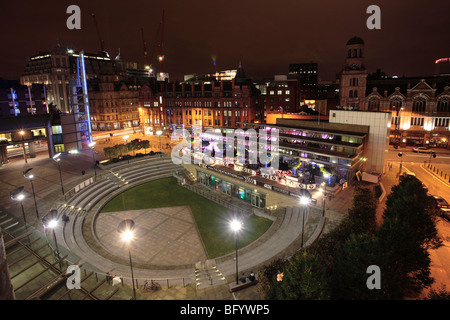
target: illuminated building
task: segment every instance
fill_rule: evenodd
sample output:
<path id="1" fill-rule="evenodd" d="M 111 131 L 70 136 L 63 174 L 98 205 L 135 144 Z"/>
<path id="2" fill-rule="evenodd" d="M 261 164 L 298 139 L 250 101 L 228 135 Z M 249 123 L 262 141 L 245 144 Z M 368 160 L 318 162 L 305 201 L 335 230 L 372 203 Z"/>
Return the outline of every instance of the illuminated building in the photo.
<path id="1" fill-rule="evenodd" d="M 259 101 L 260 93 L 246 76 L 241 65 L 232 80 L 196 80 L 192 77 L 190 81 L 178 82 L 158 82 L 154 85 L 150 84 L 142 87 L 140 94 L 141 122 L 147 134 L 162 129 L 171 131 L 177 128 L 185 128 L 191 130 L 193 126 L 197 125 L 203 128 L 211 128 L 215 126 L 234 127 L 240 122 L 260 122 Z"/>
<path id="2" fill-rule="evenodd" d="M 142 79 L 120 80 L 112 74 L 104 74 L 95 79 L 89 81 L 89 96 L 91 111 L 92 130 L 97 131 L 106 131 L 140 127 L 139 104 L 139 97 L 141 88 L 148 82 Z"/>
<path id="3" fill-rule="evenodd" d="M 63 112 L 70 112 L 69 101 L 69 82 L 76 76 L 77 60 L 81 53 L 71 48 L 58 45 L 52 50 L 39 53 L 26 58 L 26 65 L 23 73 L 20 79 L 21 84 L 29 86 L 36 83 L 45 85 L 47 96 L 47 102 Z M 86 76 L 88 80 L 97 78 L 99 74 L 110 73 L 114 74 L 119 79 L 124 79 L 132 77 L 150 78 L 150 72 L 141 65 L 136 63 L 123 60 L 119 52 L 115 59 L 111 59 L 107 52 L 101 52 L 99 53 L 85 53 L 86 69 Z"/>
<path id="4" fill-rule="evenodd" d="M 340 76 L 340 97 L 337 109 L 369 111 L 391 112 L 392 119 L 389 142 L 397 147 L 416 146 L 449 147 L 448 141 L 450 137 L 450 73 L 445 71 L 448 62 L 446 58 L 435 60 L 435 65 L 440 66 L 435 76 L 422 77 L 388 77 L 379 71 L 369 75 L 364 65 L 364 40 L 354 37 L 348 41 L 346 49 L 346 65 Z"/>

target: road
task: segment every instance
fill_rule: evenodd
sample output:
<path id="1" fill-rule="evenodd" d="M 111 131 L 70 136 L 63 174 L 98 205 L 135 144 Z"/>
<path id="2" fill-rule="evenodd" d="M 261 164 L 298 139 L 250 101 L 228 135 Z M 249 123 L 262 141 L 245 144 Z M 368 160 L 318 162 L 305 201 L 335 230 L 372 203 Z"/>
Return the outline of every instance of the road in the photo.
<path id="1" fill-rule="evenodd" d="M 429 188 L 429 193 L 441 196 L 450 203 L 450 184 L 448 181 L 450 173 L 450 150 L 443 150 L 435 149 L 436 154 L 436 158 L 431 158 L 431 164 L 440 170 L 447 173 L 447 177 L 446 182 L 438 178 L 425 168 L 428 164 L 430 157 L 428 154 L 420 154 L 412 152 L 410 148 L 409 149 L 397 150 L 392 149 L 387 152 L 385 160 L 396 164 L 392 168 L 399 168 L 400 158 L 397 153 L 402 151 L 402 163 L 403 169 L 413 172 L 419 180 L 420 180 Z M 439 289 L 444 284 L 447 290 L 450 290 L 450 221 L 439 217 L 436 225 L 439 235 L 443 242 L 443 246 L 436 250 L 429 250 L 431 261 L 431 273 L 435 281 L 432 288 Z M 429 291 L 427 289 L 424 294 Z"/>

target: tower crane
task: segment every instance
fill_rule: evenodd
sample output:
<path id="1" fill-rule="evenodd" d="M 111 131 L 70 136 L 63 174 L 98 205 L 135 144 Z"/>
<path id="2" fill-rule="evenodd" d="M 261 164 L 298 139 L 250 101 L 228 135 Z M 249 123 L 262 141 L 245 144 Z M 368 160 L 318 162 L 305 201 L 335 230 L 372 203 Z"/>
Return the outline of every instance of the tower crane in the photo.
<path id="1" fill-rule="evenodd" d="M 101 36 L 101 35 L 96 18 L 94 13 L 92 13 L 92 16 L 96 27 L 98 38 L 99 39 L 101 52 L 105 52 L 104 45 L 104 41 Z"/>
<path id="2" fill-rule="evenodd" d="M 164 9 L 163 9 L 161 21 L 159 25 L 156 33 L 154 45 L 152 49 L 151 59 L 152 63 L 153 63 L 155 55 L 154 53 L 156 49 L 158 50 L 157 59 L 159 63 L 159 71 L 160 75 L 163 71 L 162 70 L 162 63 L 164 59 L 163 51 L 164 37 Z"/>

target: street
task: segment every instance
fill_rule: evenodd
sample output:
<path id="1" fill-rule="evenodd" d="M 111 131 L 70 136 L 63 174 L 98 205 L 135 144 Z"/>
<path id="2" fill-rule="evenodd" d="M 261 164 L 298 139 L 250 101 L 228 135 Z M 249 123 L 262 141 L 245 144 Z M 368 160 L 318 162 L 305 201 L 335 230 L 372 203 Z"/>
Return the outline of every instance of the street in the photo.
<path id="1" fill-rule="evenodd" d="M 447 179 L 440 179 L 429 170 L 427 168 L 430 158 L 430 154 L 412 152 L 412 148 L 407 148 L 395 150 L 391 148 L 386 154 L 386 161 L 394 164 L 392 170 L 398 170 L 400 162 L 399 152 L 402 152 L 402 163 L 403 171 L 409 171 L 414 173 L 418 179 L 422 181 L 428 188 L 430 193 L 434 195 L 439 195 L 450 203 L 450 185 L 449 181 L 450 167 L 450 151 L 443 149 L 433 149 L 436 153 L 436 158 L 431 158 L 431 164 L 436 168 L 443 171 L 443 178 L 447 173 Z M 439 217 L 436 226 L 443 243 L 442 247 L 436 250 L 429 250 L 431 262 L 431 273 L 435 281 L 432 287 L 434 289 L 438 289 L 443 285 L 450 289 L 450 221 Z M 426 294 L 428 290 L 423 293 Z"/>

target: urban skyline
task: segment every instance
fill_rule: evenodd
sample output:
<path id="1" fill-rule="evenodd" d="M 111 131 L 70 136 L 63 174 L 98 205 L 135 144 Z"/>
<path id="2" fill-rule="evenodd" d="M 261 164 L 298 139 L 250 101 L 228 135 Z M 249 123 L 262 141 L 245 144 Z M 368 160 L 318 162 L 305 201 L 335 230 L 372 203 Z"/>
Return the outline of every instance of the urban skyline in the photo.
<path id="1" fill-rule="evenodd" d="M 155 57 L 158 28 L 164 11 L 163 53 L 165 57 L 164 71 L 169 73 L 172 80 L 182 80 L 185 74 L 201 74 L 236 68 L 241 59 L 248 76 L 255 79 L 271 77 L 275 74 L 286 74 L 290 63 L 316 62 L 319 66 L 319 79 L 324 80 L 334 80 L 344 64 L 341 54 L 346 40 L 354 36 L 362 37 L 366 42 L 366 61 L 369 72 L 381 69 L 390 76 L 419 76 L 432 74 L 435 60 L 448 56 L 449 46 L 440 30 L 445 30 L 445 1 L 434 1 L 432 6 L 422 7 L 419 1 L 411 1 L 406 4 L 392 3 L 380 0 L 377 4 L 381 10 L 381 30 L 370 30 L 366 27 L 368 1 L 351 4 L 346 2 L 313 4 L 284 1 L 275 7 L 267 1 L 228 2 L 227 6 L 199 1 L 189 4 L 174 4 L 162 2 L 149 5 L 131 1 L 125 8 L 106 1 L 92 2 L 78 1 L 81 12 L 81 30 L 69 30 L 66 26 L 68 4 L 59 2 L 44 6 L 38 3 L 31 3 L 22 9 L 13 3 L 2 3 L 2 12 L 7 14 L 1 21 L 1 29 L 15 32 L 5 32 L 3 38 L 13 50 L 5 50 L 0 53 L 1 77 L 5 79 L 17 79 L 23 71 L 26 57 L 60 44 L 91 52 L 100 51 L 99 38 L 91 14 L 95 13 L 105 50 L 114 58 L 119 52 L 127 60 L 144 63 L 141 27 L 144 32 L 148 55 Z M 20 18 L 21 24 L 10 28 Z"/>

